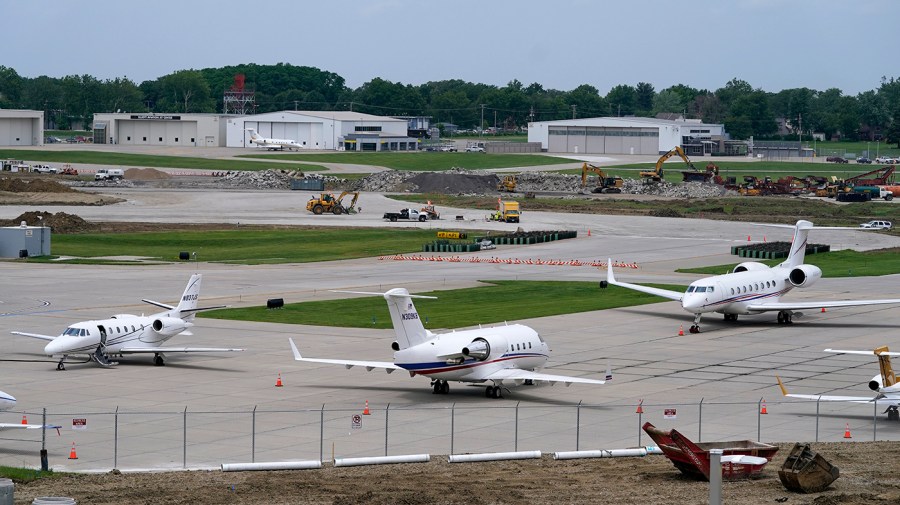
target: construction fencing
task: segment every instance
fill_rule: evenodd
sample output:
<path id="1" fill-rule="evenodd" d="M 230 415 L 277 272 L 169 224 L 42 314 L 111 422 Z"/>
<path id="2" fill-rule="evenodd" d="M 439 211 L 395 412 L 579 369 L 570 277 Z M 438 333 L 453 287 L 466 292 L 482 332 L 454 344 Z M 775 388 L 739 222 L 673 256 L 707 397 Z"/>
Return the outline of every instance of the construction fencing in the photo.
<path id="1" fill-rule="evenodd" d="M 728 403 L 700 401 L 692 404 L 654 404 L 550 405 L 486 399 L 482 402 L 345 407 L 324 405 L 311 409 L 208 411 L 199 410 L 155 411 L 70 412 L 48 409 L 44 412 L 18 412 L 34 424 L 43 420 L 61 428 L 46 430 L 43 442 L 41 430 L 8 430 L 3 432 L 0 465 L 40 467 L 40 448 L 46 445 L 50 468 L 69 471 L 104 471 L 114 469 L 156 469 L 218 468 L 223 463 L 290 461 L 415 454 L 455 454 L 536 450 L 545 452 L 642 447 L 653 443 L 640 428 L 648 420 L 661 429 L 676 428 L 696 441 L 749 440 L 781 442 L 900 440 L 900 422 L 886 420 L 884 405 L 861 405 L 831 402 L 754 402 Z"/>

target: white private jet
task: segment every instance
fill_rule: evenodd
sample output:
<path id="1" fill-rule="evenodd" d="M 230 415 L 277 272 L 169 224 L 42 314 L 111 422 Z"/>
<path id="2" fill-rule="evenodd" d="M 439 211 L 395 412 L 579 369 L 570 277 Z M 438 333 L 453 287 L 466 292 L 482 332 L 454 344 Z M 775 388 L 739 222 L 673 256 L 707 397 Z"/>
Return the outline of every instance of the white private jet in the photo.
<path id="1" fill-rule="evenodd" d="M 900 356 L 900 352 L 889 352 L 887 345 L 870 351 L 864 351 L 825 349 L 826 352 L 875 356 L 879 359 L 880 374 L 873 377 L 868 383 L 868 387 L 878 395 L 871 397 L 837 396 L 817 395 L 789 394 L 780 377 L 776 377 L 783 396 L 816 401 L 829 401 L 884 405 L 888 416 L 888 420 L 900 420 L 900 388 L 890 362 L 890 356 Z"/>
<path id="2" fill-rule="evenodd" d="M 245 128 L 246 131 L 250 132 L 250 142 L 261 148 L 265 148 L 268 150 L 283 150 L 286 148 L 293 150 L 305 149 L 307 147 L 294 140 L 269 138 L 262 137 L 254 128 Z"/>
<path id="3" fill-rule="evenodd" d="M 424 328 L 412 300 L 413 298 L 436 299 L 431 296 L 412 295 L 404 288 L 396 288 L 383 293 L 341 291 L 348 293 L 383 296 L 387 302 L 397 339 L 391 345 L 394 352 L 394 362 L 365 361 L 309 358 L 302 357 L 293 340 L 289 339 L 295 359 L 299 361 L 342 365 L 349 369 L 355 366 L 365 367 L 367 371 L 384 368 L 389 374 L 396 370 L 406 370 L 411 376 L 422 375 L 430 378 L 434 394 L 448 394 L 450 381 L 478 384 L 488 383 L 485 390 L 486 398 L 502 398 L 502 387 L 509 385 L 532 385 L 536 382 L 553 384 L 560 382 L 570 385 L 574 383 L 605 384 L 603 380 L 538 373 L 549 358 L 550 348 L 541 336 L 532 328 L 518 324 L 458 331 L 436 334 Z M 611 371 L 607 368 L 606 380 L 612 380 Z"/>
<path id="4" fill-rule="evenodd" d="M 9 429 L 40 429 L 46 427 L 42 424 L 29 424 L 25 422 L 20 423 L 0 423 L 0 430 Z M 12 396 L 0 390 L 0 411 L 4 411 L 12 409 L 16 404 L 16 399 Z M 51 428 L 59 430 L 61 426 L 55 425 L 46 425 L 47 428 Z M 25 420 L 23 415 L 23 421 Z"/>
<path id="5" fill-rule="evenodd" d="M 43 349 L 48 356 L 61 356 L 57 369 L 64 370 L 64 361 L 71 355 L 85 355 L 105 368 L 119 363 L 110 361 L 109 357 L 118 357 L 128 354 L 154 354 L 154 365 L 164 366 L 164 353 L 223 352 L 240 351 L 244 349 L 226 348 L 177 347 L 161 347 L 165 342 L 178 334 L 191 335 L 189 330 L 196 312 L 224 307 L 218 306 L 201 308 L 197 306 L 201 283 L 201 274 L 193 274 L 190 279 L 177 306 L 173 306 L 145 299 L 141 301 L 166 309 L 166 311 L 150 315 L 117 314 L 108 319 L 85 321 L 72 324 L 60 336 L 54 336 L 14 331 L 13 334 L 51 341 Z"/>
<path id="6" fill-rule="evenodd" d="M 611 259 L 608 265 L 607 280 L 601 283 L 601 288 L 609 284 L 680 301 L 684 310 L 695 315 L 694 322 L 690 329 L 690 333 L 699 333 L 702 314 L 712 312 L 723 313 L 726 321 L 736 321 L 739 315 L 753 315 L 777 310 L 779 324 L 790 324 L 795 314 L 798 318 L 802 313 L 797 310 L 846 307 L 883 304 L 900 304 L 900 299 L 851 300 L 800 302 L 780 302 L 781 297 L 796 287 L 806 289 L 821 277 L 822 273 L 819 267 L 804 263 L 808 232 L 814 228 L 813 223 L 801 219 L 795 225 L 792 245 L 787 260 L 773 267 L 754 261 L 740 263 L 729 273 L 700 279 L 690 284 L 684 293 L 617 281 L 613 275 Z M 833 227 L 815 227 L 815 229 L 859 230 L 855 228 Z"/>

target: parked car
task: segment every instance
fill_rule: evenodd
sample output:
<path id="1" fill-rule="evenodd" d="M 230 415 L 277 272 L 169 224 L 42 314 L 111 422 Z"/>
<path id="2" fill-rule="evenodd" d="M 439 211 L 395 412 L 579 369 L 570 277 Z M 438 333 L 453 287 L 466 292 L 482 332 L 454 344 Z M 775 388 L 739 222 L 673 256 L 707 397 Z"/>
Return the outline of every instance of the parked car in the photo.
<path id="1" fill-rule="evenodd" d="M 875 158 L 875 163 L 882 164 L 892 164 L 896 163 L 896 160 L 886 156 L 880 156 Z"/>
<path id="2" fill-rule="evenodd" d="M 848 160 L 842 157 L 838 156 L 830 156 L 826 158 L 827 163 L 828 162 L 841 163 L 848 163 Z"/>
<path id="3" fill-rule="evenodd" d="M 496 249 L 496 247 L 492 241 L 493 240 L 487 239 L 483 239 L 478 243 L 479 245 L 481 250 L 485 250 Z"/>
<path id="4" fill-rule="evenodd" d="M 872 162 L 872 160 L 866 157 L 860 157 L 856 159 L 856 162 L 859 164 L 871 164 Z"/>
<path id="5" fill-rule="evenodd" d="M 892 223 L 889 221 L 877 220 L 873 220 L 866 223 L 860 224 L 860 228 L 871 229 L 883 229 L 890 230 L 892 227 Z"/>
<path id="6" fill-rule="evenodd" d="M 483 147 L 475 145 L 476 146 L 470 146 L 466 147 L 466 152 L 479 152 L 483 153 L 486 151 Z"/>
<path id="7" fill-rule="evenodd" d="M 456 152 L 457 150 L 456 146 L 454 145 L 443 145 L 440 147 L 440 151 L 445 152 Z"/>
<path id="8" fill-rule="evenodd" d="M 44 164 L 37 164 L 30 167 L 33 172 L 45 174 L 57 174 L 57 169 L 48 165 Z"/>

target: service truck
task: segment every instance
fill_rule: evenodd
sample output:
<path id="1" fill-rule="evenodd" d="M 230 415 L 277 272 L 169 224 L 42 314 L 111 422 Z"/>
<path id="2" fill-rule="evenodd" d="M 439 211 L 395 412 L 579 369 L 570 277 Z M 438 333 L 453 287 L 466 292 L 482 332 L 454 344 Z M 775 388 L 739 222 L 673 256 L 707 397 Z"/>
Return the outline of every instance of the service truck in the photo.
<path id="1" fill-rule="evenodd" d="M 519 202 L 513 201 L 499 201 L 497 211 L 491 215 L 491 220 L 501 221 L 509 223 L 518 223 L 520 220 L 520 215 Z"/>
<path id="2" fill-rule="evenodd" d="M 99 169 L 95 174 L 94 178 L 96 181 L 107 180 L 111 180 L 124 179 L 124 171 L 121 169 Z"/>
<path id="3" fill-rule="evenodd" d="M 423 222 L 428 220 L 428 213 L 414 209 L 405 208 L 397 212 L 388 212 L 383 215 L 383 219 L 395 222 L 399 220 L 410 221 L 418 221 Z"/>

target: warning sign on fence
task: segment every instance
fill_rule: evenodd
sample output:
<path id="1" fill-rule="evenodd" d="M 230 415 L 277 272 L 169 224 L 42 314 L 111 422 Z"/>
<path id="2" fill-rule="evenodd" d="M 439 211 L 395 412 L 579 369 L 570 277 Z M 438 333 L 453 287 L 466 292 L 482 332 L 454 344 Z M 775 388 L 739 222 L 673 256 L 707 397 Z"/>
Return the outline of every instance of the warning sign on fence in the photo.
<path id="1" fill-rule="evenodd" d="M 73 418 L 72 421 L 72 429 L 75 430 L 87 430 L 87 425 L 86 427 L 87 422 L 86 418 Z"/>
<path id="2" fill-rule="evenodd" d="M 676 419 L 677 417 L 676 413 L 676 409 L 672 408 L 673 409 L 664 409 L 664 419 Z"/>

